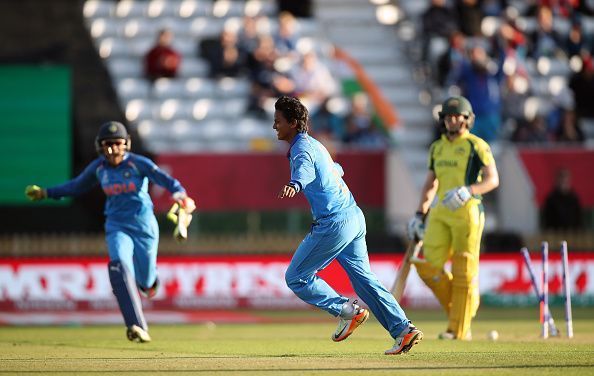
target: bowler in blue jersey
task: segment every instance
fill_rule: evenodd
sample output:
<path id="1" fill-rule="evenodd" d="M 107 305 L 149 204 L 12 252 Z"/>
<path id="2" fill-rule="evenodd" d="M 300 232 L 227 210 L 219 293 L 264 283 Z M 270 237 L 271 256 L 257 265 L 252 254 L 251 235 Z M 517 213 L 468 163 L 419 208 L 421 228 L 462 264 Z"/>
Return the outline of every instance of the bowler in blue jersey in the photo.
<path id="1" fill-rule="evenodd" d="M 180 182 L 161 170 L 156 164 L 146 157 L 130 152 L 131 139 L 123 124 L 112 121 L 102 125 L 95 140 L 95 147 L 99 156 L 88 165 L 81 174 L 66 183 L 45 189 L 36 185 L 28 186 L 25 193 L 33 201 L 47 198 L 58 199 L 63 197 L 80 195 L 99 184 L 107 197 L 104 210 L 106 239 L 109 256 L 108 272 L 113 291 L 125 321 L 127 338 L 132 341 L 149 342 L 148 326 L 144 317 L 140 300 L 139 292 L 151 299 L 156 293 L 159 283 L 157 276 L 157 252 L 159 236 L 159 229 L 153 210 L 153 204 L 148 192 L 149 181 L 161 186 L 170 192 L 175 200 L 189 213 L 195 209 L 195 203 L 186 193 Z"/>
<path id="2" fill-rule="evenodd" d="M 352 300 L 339 294 L 316 274 L 336 259 L 346 272 L 356 293 L 395 341 L 394 346 L 385 351 L 386 355 L 406 353 L 423 338 L 423 333 L 414 326 L 393 296 L 379 281 L 371 270 L 365 241 L 366 231 L 365 218 L 342 177 L 344 173 L 340 165 L 334 162 L 326 148 L 318 141 L 308 134 L 308 110 L 297 98 L 282 96 L 275 104 L 274 123 L 273 127 L 279 140 L 286 141 L 290 146 L 287 156 L 289 160 L 291 175 L 287 184 L 283 186 L 278 195 L 279 199 L 291 198 L 302 191 L 310 205 L 313 218 L 311 229 L 294 253 L 285 275 L 287 286 L 302 300 L 339 318 L 338 327 L 331 337 L 336 343 L 345 339 L 369 318 L 369 311 Z"/>

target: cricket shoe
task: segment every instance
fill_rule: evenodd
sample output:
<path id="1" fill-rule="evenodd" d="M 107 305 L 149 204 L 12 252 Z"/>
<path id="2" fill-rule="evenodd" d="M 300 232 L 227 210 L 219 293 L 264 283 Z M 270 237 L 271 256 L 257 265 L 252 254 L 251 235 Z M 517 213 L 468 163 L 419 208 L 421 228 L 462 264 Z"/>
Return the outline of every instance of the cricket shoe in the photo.
<path id="1" fill-rule="evenodd" d="M 157 294 L 159 287 L 160 283 L 158 277 L 150 288 L 145 288 L 141 286 L 138 286 L 139 292 L 140 290 L 141 295 L 149 299 L 151 299 Z"/>
<path id="2" fill-rule="evenodd" d="M 126 333 L 127 337 L 130 341 L 136 341 L 141 343 L 150 342 L 151 338 L 147 331 L 136 325 L 133 325 L 128 328 Z"/>
<path id="3" fill-rule="evenodd" d="M 423 337 L 423 333 L 410 323 L 408 327 L 395 339 L 395 343 L 393 347 L 385 351 L 385 355 L 395 355 L 403 353 L 407 353 L 412 347 L 421 341 Z"/>
<path id="4" fill-rule="evenodd" d="M 357 305 L 357 300 L 352 302 L 354 313 L 353 318 L 347 319 L 340 317 L 339 322 L 337 328 L 335 332 L 332 336 L 332 340 L 335 342 L 339 342 L 344 340 L 350 336 L 354 331 L 358 327 L 362 324 L 367 320 L 369 316 L 369 312 L 368 310 Z"/>

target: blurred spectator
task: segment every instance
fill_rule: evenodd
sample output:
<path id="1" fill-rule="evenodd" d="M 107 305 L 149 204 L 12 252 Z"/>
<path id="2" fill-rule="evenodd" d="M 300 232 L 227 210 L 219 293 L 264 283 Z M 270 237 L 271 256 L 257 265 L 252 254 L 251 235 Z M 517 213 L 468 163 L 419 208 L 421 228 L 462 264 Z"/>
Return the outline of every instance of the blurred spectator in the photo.
<path id="1" fill-rule="evenodd" d="M 256 48 L 258 44 L 258 19 L 254 17 L 248 16 L 243 16 L 243 24 L 241 29 L 238 35 L 238 41 L 237 43 L 239 48 L 246 56 L 253 52 Z"/>
<path id="2" fill-rule="evenodd" d="M 297 33 L 297 21 L 290 12 L 281 12 L 278 17 L 278 29 L 274 35 L 274 44 L 278 54 L 284 57 L 290 57 L 296 59 L 297 57 L 296 47 L 298 38 Z"/>
<path id="3" fill-rule="evenodd" d="M 293 71 L 292 78 L 295 84 L 295 92 L 300 99 L 310 110 L 310 114 L 315 114 L 330 97 L 338 93 L 339 86 L 327 66 L 319 60 L 314 50 L 311 50 L 302 57 L 301 64 Z"/>
<path id="4" fill-rule="evenodd" d="M 512 136 L 512 141 L 525 144 L 543 144 L 550 142 L 547 130 L 546 119 L 542 116 L 538 115 L 531 119 L 521 120 Z"/>
<path id="5" fill-rule="evenodd" d="M 218 40 L 212 43 L 209 48 L 204 51 L 205 57 L 209 62 L 211 78 L 232 77 L 236 77 L 242 74 L 246 66 L 246 56 L 242 50 L 238 47 L 237 35 L 235 31 L 226 28 L 221 33 Z"/>
<path id="6" fill-rule="evenodd" d="M 555 230 L 576 230 L 582 228 L 582 206 L 579 197 L 572 187 L 571 182 L 571 174 L 569 170 L 565 169 L 561 169 L 557 173 L 554 186 L 552 190 L 547 196 L 544 203 L 542 216 L 543 224 L 543 228 Z"/>
<path id="7" fill-rule="evenodd" d="M 563 39 L 556 31 L 554 28 L 554 20 L 551 8 L 542 5 L 538 10 L 537 19 L 537 29 L 529 35 L 529 47 L 528 56 L 537 59 L 541 57 L 555 57 L 563 54 L 562 48 L 563 44 Z"/>
<path id="8" fill-rule="evenodd" d="M 338 111 L 332 107 L 332 101 L 325 101 L 318 111 L 310 116 L 311 120 L 310 129 L 312 134 L 318 139 L 331 140 L 334 142 L 343 140 L 345 123 L 344 125 L 344 116 Z"/>
<path id="9" fill-rule="evenodd" d="M 457 0 L 456 9 L 459 28 L 466 36 L 473 37 L 483 37 L 482 33 L 481 26 L 484 15 L 478 0 Z"/>
<path id="10" fill-rule="evenodd" d="M 369 98 L 364 92 L 354 94 L 351 100 L 351 109 L 345 120 L 345 133 L 343 139 L 344 143 L 370 148 L 380 148 L 385 146 L 383 137 L 375 128 L 371 111 Z"/>
<path id="11" fill-rule="evenodd" d="M 501 123 L 501 98 L 500 85 L 503 77 L 502 60 L 504 54 L 500 53 L 499 61 L 495 62 L 491 60 L 483 46 L 479 43 L 474 43 L 470 50 L 470 58 L 463 61 L 458 71 L 453 71 L 451 76 L 453 83 L 460 87 L 464 96 L 471 102 L 476 116 L 475 123 L 470 131 L 490 144 L 498 139 Z"/>
<path id="12" fill-rule="evenodd" d="M 173 33 L 168 29 L 163 29 L 159 31 L 156 44 L 148 52 L 145 56 L 144 64 L 146 78 L 152 81 L 162 77 L 175 77 L 181 62 L 181 55 L 171 47 L 171 45 L 173 38 Z"/>
<path id="13" fill-rule="evenodd" d="M 565 40 L 564 48 L 567 55 L 570 58 L 574 56 L 580 56 L 583 51 L 592 51 L 592 41 L 590 36 L 588 33 L 584 33 L 583 26 L 580 17 L 574 17 L 572 21 L 570 29 L 568 34 Z"/>
<path id="14" fill-rule="evenodd" d="M 594 118 L 594 65 L 591 54 L 586 53 L 582 55 L 582 65 L 581 70 L 570 77 L 569 86 L 573 92 L 575 100 L 575 107 L 578 119 L 583 118 Z"/>
<path id="15" fill-rule="evenodd" d="M 577 120 L 575 113 L 572 109 L 562 109 L 558 127 L 555 136 L 556 141 L 560 142 L 569 143 L 582 143 L 584 140 L 584 136 L 582 131 Z"/>
<path id="16" fill-rule="evenodd" d="M 451 34 L 458 30 L 458 23 L 456 17 L 456 13 L 446 5 L 446 0 L 431 0 L 431 4 L 422 15 L 422 54 L 423 61 L 427 61 L 429 56 L 429 50 L 432 38 L 438 37 L 449 38 Z"/>
<path id="17" fill-rule="evenodd" d="M 452 84 L 453 79 L 450 76 L 452 72 L 459 72 L 462 64 L 465 59 L 465 35 L 458 31 L 454 31 L 449 37 L 449 46 L 447 51 L 438 59 L 437 66 L 437 81 L 439 85 L 443 87 Z"/>
<path id="18" fill-rule="evenodd" d="M 257 48 L 248 57 L 248 62 L 249 74 L 252 85 L 250 101 L 248 110 L 258 115 L 264 115 L 266 107 L 266 100 L 284 95 L 293 95 L 295 90 L 295 84 L 286 73 L 279 71 L 276 67 L 278 57 L 272 37 L 268 35 L 260 35 Z"/>

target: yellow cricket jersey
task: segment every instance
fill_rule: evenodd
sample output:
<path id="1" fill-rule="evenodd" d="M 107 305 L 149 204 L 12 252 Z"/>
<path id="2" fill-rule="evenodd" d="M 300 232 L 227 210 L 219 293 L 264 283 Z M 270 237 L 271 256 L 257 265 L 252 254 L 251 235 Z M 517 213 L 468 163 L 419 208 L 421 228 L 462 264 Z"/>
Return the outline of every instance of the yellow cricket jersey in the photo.
<path id="1" fill-rule="evenodd" d="M 428 166 L 430 170 L 434 171 L 439 182 L 437 194 L 440 201 L 442 200 L 445 193 L 454 188 L 461 186 L 467 186 L 481 181 L 481 167 L 493 164 L 494 160 L 489 145 L 482 139 L 467 131 L 453 141 L 449 141 L 446 135 L 442 135 L 440 139 L 432 143 L 429 154 Z M 481 196 L 475 195 L 479 200 Z"/>

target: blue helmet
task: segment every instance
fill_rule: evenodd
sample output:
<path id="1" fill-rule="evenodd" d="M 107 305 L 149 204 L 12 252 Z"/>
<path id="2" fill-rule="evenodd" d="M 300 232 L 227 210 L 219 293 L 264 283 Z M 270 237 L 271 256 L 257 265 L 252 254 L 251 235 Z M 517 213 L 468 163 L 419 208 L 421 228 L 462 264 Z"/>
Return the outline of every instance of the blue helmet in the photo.
<path id="1" fill-rule="evenodd" d="M 122 123 L 114 121 L 110 121 L 101 125 L 98 133 L 95 139 L 95 146 L 98 153 L 102 154 L 102 141 L 112 139 L 122 139 L 126 140 L 126 149 L 130 151 L 131 143 L 130 137 L 125 127 Z"/>

